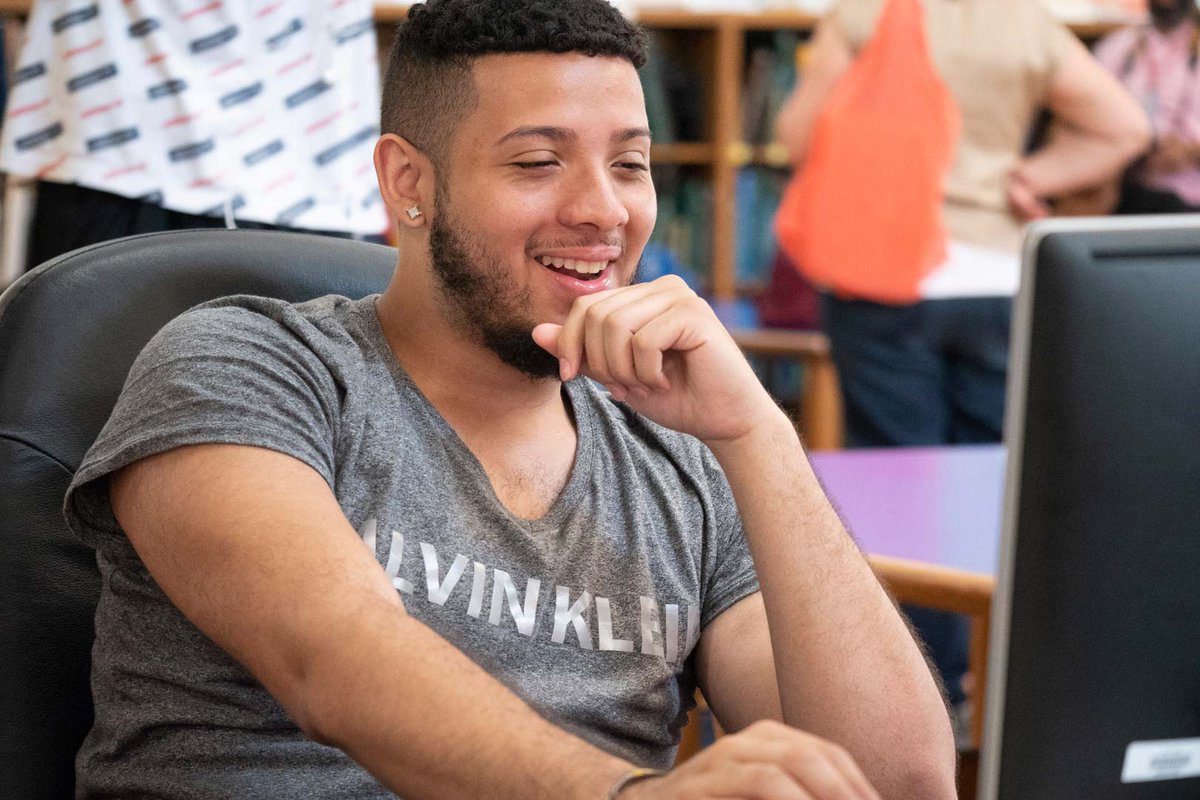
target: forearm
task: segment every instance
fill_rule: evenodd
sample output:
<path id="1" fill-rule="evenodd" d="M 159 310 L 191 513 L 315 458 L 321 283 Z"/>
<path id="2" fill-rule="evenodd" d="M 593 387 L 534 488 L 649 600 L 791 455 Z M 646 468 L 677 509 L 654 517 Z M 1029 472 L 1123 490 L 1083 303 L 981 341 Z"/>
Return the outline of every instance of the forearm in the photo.
<path id="1" fill-rule="evenodd" d="M 631 765 L 548 723 L 508 689 L 426 626 L 394 608 L 377 608 L 357 617 L 341 630 L 331 646 L 323 648 L 305 667 L 303 680 L 290 690 L 306 710 L 306 728 L 312 737 L 342 749 L 403 798 L 578 798 L 600 800 L 614 780 Z"/>
<path id="2" fill-rule="evenodd" d="M 1052 198 L 1097 186 L 1116 177 L 1149 145 L 1148 131 L 1140 125 L 1131 124 L 1126 130 L 1105 136 L 1087 134 L 1065 129 L 1043 148 L 1022 161 L 1015 173 L 1039 198 Z"/>
<path id="3" fill-rule="evenodd" d="M 954 747 L 944 703 L 928 667 L 907 628 L 823 493 L 789 421 L 780 413 L 776 420 L 739 441 L 712 445 L 734 491 L 759 577 L 770 630 L 784 718 L 790 724 L 840 743 L 852 753 L 885 797 L 953 797 Z"/>

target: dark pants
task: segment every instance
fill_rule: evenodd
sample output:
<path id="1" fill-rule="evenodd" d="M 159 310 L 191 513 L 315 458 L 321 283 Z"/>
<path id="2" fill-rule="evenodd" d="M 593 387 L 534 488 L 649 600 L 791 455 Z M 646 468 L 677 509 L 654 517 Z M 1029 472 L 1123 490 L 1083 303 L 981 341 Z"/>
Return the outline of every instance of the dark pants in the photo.
<path id="1" fill-rule="evenodd" d="M 822 304 L 822 317 L 843 392 L 848 445 L 861 447 L 912 446 L 995 442 L 1001 441 L 1012 300 L 998 297 L 925 301 L 897 308 L 864 301 L 847 301 L 825 294 Z M 969 621 L 960 615 L 923 609 L 905 608 L 943 677 L 952 703 L 962 701 L 961 679 L 967 668 Z"/>
<path id="2" fill-rule="evenodd" d="M 135 234 L 185 229 L 226 227 L 224 218 L 188 214 L 169 210 L 157 205 L 77 185 L 40 181 L 37 186 L 37 194 L 27 256 L 26 268 L 31 269 L 57 256 L 82 247 Z M 237 221 L 238 228 L 276 230 L 297 230 L 260 223 Z M 305 231 L 351 239 L 351 234 L 337 232 Z M 373 241 L 382 241 L 381 237 L 365 237 Z"/>

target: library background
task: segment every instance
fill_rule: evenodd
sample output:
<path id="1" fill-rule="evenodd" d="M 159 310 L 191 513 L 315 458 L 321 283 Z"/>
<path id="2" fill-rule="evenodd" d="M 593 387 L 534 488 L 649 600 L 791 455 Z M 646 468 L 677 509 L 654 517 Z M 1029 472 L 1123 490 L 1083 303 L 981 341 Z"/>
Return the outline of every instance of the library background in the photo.
<path id="1" fill-rule="evenodd" d="M 804 82 L 816 28 L 832 4 L 826 0 L 675 0 L 667 3 L 623 0 L 614 3 L 644 26 L 649 36 L 649 59 L 640 73 L 652 136 L 651 163 L 658 200 L 657 223 L 643 257 L 642 279 L 676 274 L 711 301 L 769 390 L 792 415 L 812 451 L 840 451 L 847 443 L 842 396 L 827 337 L 822 330 L 820 292 L 799 277 L 794 264 L 781 253 L 775 230 L 776 213 L 794 175 L 788 149 L 775 138 L 780 109 Z M 967 643 L 960 645 L 962 689 L 956 701 L 958 745 L 964 756 L 960 796 L 974 798 L 976 760 L 982 739 L 995 560 L 976 572 L 970 567 L 921 571 L 909 556 L 874 555 L 872 563 L 899 601 L 961 615 Z M 1045 5 L 1089 49 L 1113 32 L 1146 28 L 1147 0 L 1045 0 Z M 0 291 L 35 264 L 26 262 L 35 178 L 7 176 L 3 197 L 0 251 Z M 32 0 L 0 0 L 8 91 Z M 831 460 L 816 465 L 832 496 L 843 490 L 849 498 L 862 475 L 897 477 L 882 466 L 874 473 Z M 701 700 L 681 743 L 680 758 L 688 758 L 721 732 Z M 406 3 L 376 2 L 373 13 L 380 54 L 390 51 L 393 25 L 406 14 Z M 996 483 L 996 506 L 1004 456 L 992 453 L 968 466 Z M 1083 193 L 1047 210 L 1063 215 L 1095 209 Z M 1031 150 L 1053 135 L 1045 112 L 1028 131 Z M 945 492 L 975 496 L 980 487 L 947 479 Z M 903 469 L 940 470 L 944 467 L 914 460 Z M 891 496 L 901 505 L 910 498 L 897 488 Z M 1194 198 L 1181 191 L 1192 207 L 1200 206 L 1200 190 Z M 1116 72 L 1131 70 L 1131 54 Z M 865 517 L 861 531 L 879 523 Z M 881 552 L 887 550 L 886 533 L 879 538 Z M 1190 157 L 1200 165 L 1200 146 Z M 1141 39 L 1135 55 L 1146 50 Z"/>

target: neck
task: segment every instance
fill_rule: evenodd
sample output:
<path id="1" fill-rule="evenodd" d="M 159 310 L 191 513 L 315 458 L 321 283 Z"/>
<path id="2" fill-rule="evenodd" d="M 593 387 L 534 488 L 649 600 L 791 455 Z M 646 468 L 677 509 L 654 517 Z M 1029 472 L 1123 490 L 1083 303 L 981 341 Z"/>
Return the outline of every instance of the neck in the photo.
<path id="1" fill-rule="evenodd" d="M 413 381 L 431 403 L 454 427 L 471 428 L 489 425 L 495 432 L 544 425 L 547 418 L 565 418 L 566 410 L 561 397 L 561 382 L 556 379 L 533 379 L 505 363 L 487 347 L 464 334 L 447 316 L 440 304 L 429 265 L 407 264 L 402 256 L 396 274 L 386 290 L 377 300 L 376 309 L 387 341 L 394 355 Z"/>

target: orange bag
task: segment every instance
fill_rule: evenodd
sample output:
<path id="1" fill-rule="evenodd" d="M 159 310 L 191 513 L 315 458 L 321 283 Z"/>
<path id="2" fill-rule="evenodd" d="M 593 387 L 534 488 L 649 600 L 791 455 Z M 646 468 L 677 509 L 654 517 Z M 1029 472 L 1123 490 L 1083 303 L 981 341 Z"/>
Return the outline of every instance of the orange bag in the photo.
<path id="1" fill-rule="evenodd" d="M 779 245 L 810 281 L 840 296 L 901 305 L 919 300 L 919 282 L 945 259 L 947 237 L 942 219 L 943 181 L 954 159 L 961 118 L 952 96 L 936 72 L 930 56 L 920 0 L 887 0 L 871 39 L 833 89 L 813 128 L 810 149 L 801 171 L 790 182 L 774 221 Z"/>

